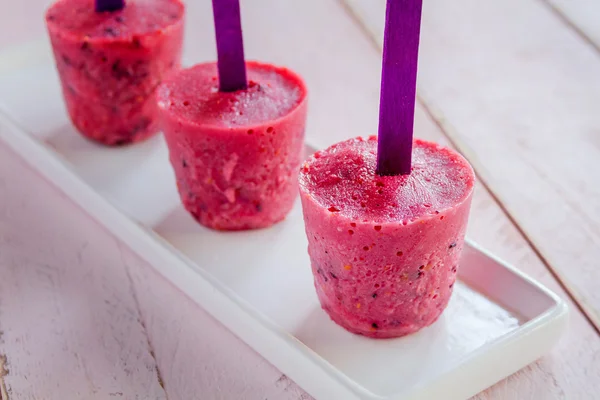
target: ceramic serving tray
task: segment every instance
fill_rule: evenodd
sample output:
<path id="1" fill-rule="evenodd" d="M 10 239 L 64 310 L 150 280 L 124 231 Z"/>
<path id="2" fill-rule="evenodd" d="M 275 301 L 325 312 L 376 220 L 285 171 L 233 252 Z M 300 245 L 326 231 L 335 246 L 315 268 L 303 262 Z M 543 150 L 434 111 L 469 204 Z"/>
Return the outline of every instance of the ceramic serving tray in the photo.
<path id="1" fill-rule="evenodd" d="M 160 135 L 144 143 L 122 148 L 104 148 L 80 137 L 70 123 L 62 101 L 58 79 L 48 46 L 44 43 L 37 43 L 0 55 L 0 139 L 175 285 L 253 348 L 317 399 L 465 399 L 475 394 L 539 358 L 557 341 L 566 323 L 567 309 L 565 303 L 543 286 L 470 242 L 465 248 L 453 297 L 442 317 L 430 327 L 402 339 L 374 340 L 351 334 L 334 324 L 320 308 L 313 286 L 299 201 L 285 221 L 271 228 L 252 232 L 221 233 L 202 228 L 184 210 L 179 201 L 165 143 Z"/>

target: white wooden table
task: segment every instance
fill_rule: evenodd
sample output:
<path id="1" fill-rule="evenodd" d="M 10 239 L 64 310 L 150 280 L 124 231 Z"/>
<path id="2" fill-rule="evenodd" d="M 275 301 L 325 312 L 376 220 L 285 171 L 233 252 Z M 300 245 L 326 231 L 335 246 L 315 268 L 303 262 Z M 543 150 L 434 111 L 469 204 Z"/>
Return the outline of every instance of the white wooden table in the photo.
<path id="1" fill-rule="evenodd" d="M 417 135 L 457 147 L 471 160 L 479 177 L 469 230 L 469 236 L 553 289 L 571 304 L 570 330 L 552 353 L 477 396 L 481 399 L 593 399 L 600 391 L 600 110 L 600 2 L 596 0 L 425 0 L 416 122 Z M 309 399 L 310 397 L 170 285 L 4 147 L 0 146 L 0 392 L 2 400 L 55 399 Z M 247 55 L 291 66 L 306 77 L 311 91 L 310 130 L 318 129 L 325 143 L 375 131 L 384 0 L 243 0 Z M 41 14 L 48 0 L 4 1 L 0 15 L 0 49 L 45 35 Z M 188 48 L 213 40 L 209 0 L 196 0 L 188 4 Z M 353 119 L 338 117 L 351 112 Z"/>

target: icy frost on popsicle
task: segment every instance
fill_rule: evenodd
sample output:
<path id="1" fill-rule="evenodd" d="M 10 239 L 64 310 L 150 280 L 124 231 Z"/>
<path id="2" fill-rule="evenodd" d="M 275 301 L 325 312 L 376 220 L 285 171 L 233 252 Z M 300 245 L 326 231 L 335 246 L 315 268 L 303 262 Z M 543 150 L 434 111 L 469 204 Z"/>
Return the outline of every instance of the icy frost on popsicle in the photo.
<path id="1" fill-rule="evenodd" d="M 468 162 L 456 152 L 433 143 L 419 140 L 413 141 L 413 126 L 421 4 L 419 0 L 388 0 L 385 33 L 378 137 L 350 139 L 315 154 L 302 166 L 299 182 L 309 253 L 317 294 L 323 308 L 335 322 L 351 332 L 377 338 L 397 337 L 412 333 L 434 322 L 447 305 L 455 280 L 466 229 L 474 182 L 474 173 Z"/>

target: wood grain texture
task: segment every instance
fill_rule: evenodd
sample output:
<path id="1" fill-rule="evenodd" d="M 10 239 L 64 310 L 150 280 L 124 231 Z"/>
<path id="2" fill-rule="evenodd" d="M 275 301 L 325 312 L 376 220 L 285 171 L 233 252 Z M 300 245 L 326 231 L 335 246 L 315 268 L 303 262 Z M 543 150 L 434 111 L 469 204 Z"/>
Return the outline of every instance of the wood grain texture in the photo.
<path id="1" fill-rule="evenodd" d="M 0 400 L 8 400 L 8 395 L 4 378 L 8 373 L 7 369 L 5 368 L 6 360 L 6 356 L 0 354 Z M 0 342 L 2 339 L 0 335 L 0 337 Z"/>
<path id="2" fill-rule="evenodd" d="M 600 382 L 597 378 L 600 374 L 600 337 L 585 317 L 576 307 L 535 253 L 484 187 L 478 182 L 475 190 L 468 230 L 468 236 L 489 250 L 538 280 L 565 299 L 567 299 L 570 309 L 569 329 L 567 333 L 549 355 L 502 381 L 474 398 L 479 399 L 504 399 L 508 400 L 525 398 L 534 399 L 584 399 L 593 398 L 600 389 Z M 424 112 L 419 111 L 416 133 L 421 137 L 447 145 L 451 145 Z"/>
<path id="3" fill-rule="evenodd" d="M 424 7 L 419 83 L 419 94 L 446 132 L 463 152 L 467 154 L 479 173 L 576 298 L 596 325 L 600 328 L 600 293 L 597 289 L 600 273 L 597 264 L 600 254 L 600 116 L 596 109 L 600 101 L 600 55 L 541 2 L 510 0 L 505 2 L 460 0 L 455 4 L 433 0 Z M 384 0 L 376 0 L 377 7 L 367 9 L 360 0 L 348 0 L 375 38 L 381 38 L 382 21 L 373 9 L 383 7 Z"/>
<path id="4" fill-rule="evenodd" d="M 290 380 L 256 353 L 177 289 L 169 284 L 148 265 L 126 248 L 122 248 L 123 258 L 132 278 L 148 333 L 154 349 L 156 359 L 160 367 L 165 390 L 169 400 L 212 399 L 216 400 L 245 399 L 305 400 L 312 399 Z"/>
<path id="5" fill-rule="evenodd" d="M 352 136 L 375 133 L 377 124 L 380 54 L 334 0 L 308 0 L 301 2 L 255 0 L 242 5 L 248 58 L 272 61 L 291 66 L 306 77 L 311 93 L 311 113 L 307 134 L 321 146 Z M 93 270 L 93 280 L 109 293 L 128 284 L 121 267 L 125 263 L 131 275 L 137 297 L 169 399 L 218 398 L 235 398 L 304 399 L 309 397 L 207 316 L 176 289 L 170 286 L 125 249 L 98 238 L 103 250 L 95 250 L 89 257 L 112 260 L 109 267 L 98 268 L 98 264 L 87 257 L 83 271 Z M 482 399 L 592 399 L 599 390 L 600 347 L 596 333 L 577 310 L 572 307 L 570 331 L 553 353 L 478 396 Z M 552 277 L 487 192 L 479 185 L 475 195 L 469 233 L 471 237 L 542 281 L 564 296 Z M 12 390 L 19 381 L 19 390 L 45 394 L 37 399 L 62 393 L 49 384 L 47 376 L 27 374 L 31 388 L 26 388 L 22 377 L 13 382 L 15 367 L 22 376 L 34 361 L 47 367 L 56 365 L 47 358 L 33 358 L 15 338 L 30 335 L 34 321 L 20 325 L 0 314 L 0 331 L 11 322 L 10 342 L 0 343 L 0 354 L 8 354 L 10 373 L 6 380 Z M 44 208 L 32 200 L 25 200 L 32 217 L 20 217 L 28 238 L 40 230 L 54 247 L 67 253 L 87 229 L 74 229 L 79 235 L 54 229 L 65 221 L 78 226 L 78 218 L 66 218 L 66 206 L 56 206 L 54 198 L 43 191 Z M 204 2 L 189 2 L 187 47 L 196 49 L 192 61 L 214 59 L 214 50 L 209 5 Z M 79 325 L 80 319 L 61 315 L 52 327 L 63 332 L 77 331 L 76 344 L 112 332 L 129 347 L 124 351 L 114 348 L 111 354 L 119 356 L 143 345 L 131 340 L 127 330 L 106 327 L 90 333 Z M 416 119 L 417 136 L 443 141 L 442 133 L 422 107 L 418 107 Z M 21 197 L 34 196 L 27 190 L 28 174 L 20 174 L 21 187 L 15 195 L 12 188 L 20 183 L 11 178 L 10 190 L 4 188 L 0 178 L 0 204 L 7 201 L 4 194 L 10 193 L 12 205 L 19 205 Z M 4 263 L 0 262 L 0 312 L 21 313 L 21 303 L 15 299 L 5 302 L 3 282 L 23 282 L 12 274 L 4 281 Z M 47 321 L 54 317 L 51 307 L 41 304 L 39 309 L 49 311 L 32 335 L 42 343 L 50 343 L 45 335 L 58 342 Z M 73 276 L 60 278 L 68 281 L 69 300 L 82 298 L 82 292 L 101 301 L 105 298 L 95 293 L 92 285 L 73 288 L 72 280 L 80 276 L 76 270 Z M 155 398 L 143 395 L 156 383 L 145 384 L 140 377 L 131 382 L 118 374 L 119 382 L 131 384 L 128 398 Z M 99 349 L 86 349 L 79 354 L 95 377 L 106 372 L 105 364 L 95 365 Z M 72 369 L 78 385 L 86 381 L 76 367 L 67 347 L 65 359 L 57 364 L 69 366 L 61 370 L 68 375 Z M 82 388 L 83 398 L 109 398 L 106 391 L 93 392 L 94 387 Z M 102 314 L 103 307 L 90 300 L 76 306 Z M 474 96 L 461 104 L 468 109 L 480 107 L 479 99 Z M 128 322 L 120 305 L 109 317 Z M 378 0 L 360 0 L 376 13 Z M 12 161 L 0 161 L 0 176 L 6 173 L 6 164 L 17 165 Z M 135 299 L 123 294 L 126 301 L 118 302 L 135 308 Z M 55 214 L 54 218 L 33 209 L 32 204 Z M 10 249 L 25 247 L 27 240 L 11 243 Z M 116 269 L 121 272 L 117 276 L 125 282 L 111 283 Z M 26 311 L 34 315 L 40 312 L 37 304 Z M 4 220 L 7 208 L 0 208 L 0 221 Z M 522 6 L 511 1 L 513 13 Z M 72 261 L 73 253 L 60 256 Z M 51 259 L 49 250 L 45 250 L 44 259 Z M 25 253 L 40 251 L 27 247 Z M 11 400 L 31 397 L 12 396 Z M 65 240 L 52 237 L 55 232 Z M 4 233 L 0 222 L 0 239 Z M 240 397 L 225 397 L 233 393 Z"/>
<path id="6" fill-rule="evenodd" d="M 27 167 L 4 147 L 0 147 L 0 353 L 5 375 L 0 381 L 4 400 L 103 399 L 115 398 L 132 399 L 167 399 L 158 381 L 156 368 L 115 240 L 72 203 Z"/>

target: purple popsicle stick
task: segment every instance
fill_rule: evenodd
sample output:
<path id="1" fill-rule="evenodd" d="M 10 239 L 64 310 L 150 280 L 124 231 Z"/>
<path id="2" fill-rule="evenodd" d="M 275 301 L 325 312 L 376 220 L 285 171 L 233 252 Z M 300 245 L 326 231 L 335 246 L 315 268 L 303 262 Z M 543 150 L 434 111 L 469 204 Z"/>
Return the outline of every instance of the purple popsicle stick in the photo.
<path id="1" fill-rule="evenodd" d="M 125 5 L 125 1 L 123 0 L 95 0 L 95 12 L 116 11 L 122 9 Z"/>
<path id="2" fill-rule="evenodd" d="M 215 27 L 218 61 L 219 85 L 219 90 L 223 92 L 229 92 L 246 89 L 247 87 L 246 68 L 244 56 L 243 41 L 240 12 L 239 0 L 212 0 Z"/>
<path id="3" fill-rule="evenodd" d="M 387 0 L 387 6 L 384 39 L 378 138 L 377 174 L 386 176 L 410 174 L 412 150 L 418 54 L 422 0 Z"/>

